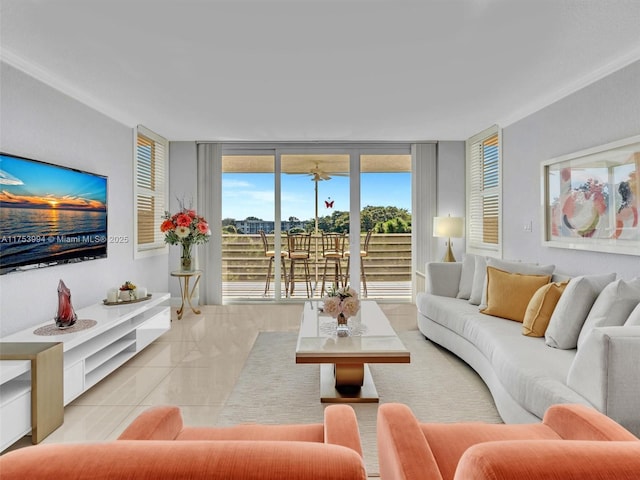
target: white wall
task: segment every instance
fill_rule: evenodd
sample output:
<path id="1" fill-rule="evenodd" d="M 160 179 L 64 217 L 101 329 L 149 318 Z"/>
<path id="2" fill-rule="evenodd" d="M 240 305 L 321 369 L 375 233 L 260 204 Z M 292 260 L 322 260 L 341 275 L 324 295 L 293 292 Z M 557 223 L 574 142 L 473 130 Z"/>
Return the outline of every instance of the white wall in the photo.
<path id="1" fill-rule="evenodd" d="M 441 216 L 464 217 L 466 208 L 465 175 L 465 141 L 440 141 L 438 145 L 438 156 L 437 183 L 438 187 L 437 198 L 437 215 Z M 452 247 L 456 261 L 462 261 L 466 247 L 465 238 L 452 239 Z M 441 261 L 446 252 L 446 238 L 436 238 L 437 250 L 434 261 Z"/>
<path id="2" fill-rule="evenodd" d="M 607 272 L 616 271 L 622 278 L 631 278 L 640 275 L 640 256 L 635 256 L 582 251 L 545 247 L 541 243 L 540 161 L 640 134 L 640 60 L 563 99 L 503 129 L 503 180 L 504 258 L 555 264 L 557 268 L 569 274 Z M 532 221 L 533 232 L 525 232 L 523 225 Z"/>
<path id="3" fill-rule="evenodd" d="M 180 201 L 186 202 L 187 206 L 192 205 L 198 212 L 197 197 L 197 147 L 195 142 L 186 142 L 170 142 L 169 187 L 169 204 L 171 214 L 177 212 L 180 207 Z M 181 248 L 177 245 L 169 245 L 169 270 L 174 271 L 180 269 L 180 262 Z M 172 278 L 169 288 L 173 301 L 179 305 L 181 292 L 177 278 Z M 194 251 L 197 268 L 198 265 L 198 250 L 203 246 L 197 246 Z M 194 294 L 194 298 L 198 296 Z"/>
<path id="4" fill-rule="evenodd" d="M 117 286 L 128 280 L 147 287 L 151 291 L 168 291 L 168 255 L 133 260 L 133 130 L 101 114 L 6 64 L 0 63 L 0 112 L 0 147 L 2 151 L 89 171 L 108 176 L 108 235 L 128 236 L 131 242 L 124 244 L 109 243 L 107 258 L 79 263 L 0 275 L 0 337 L 53 319 L 57 308 L 57 287 L 59 279 L 63 279 L 72 292 L 72 303 L 76 309 L 104 300 L 108 288 Z"/>

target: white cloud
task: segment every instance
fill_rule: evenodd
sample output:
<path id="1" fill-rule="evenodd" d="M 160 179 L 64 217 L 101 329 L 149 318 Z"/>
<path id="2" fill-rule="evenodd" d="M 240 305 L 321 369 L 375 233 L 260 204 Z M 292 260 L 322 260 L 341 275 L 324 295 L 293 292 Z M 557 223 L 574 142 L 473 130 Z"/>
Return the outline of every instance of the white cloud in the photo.
<path id="1" fill-rule="evenodd" d="M 224 177 L 222 183 L 223 189 L 244 188 L 249 188 L 253 187 L 253 184 L 249 182 L 231 179 L 226 179 L 225 181 Z"/>

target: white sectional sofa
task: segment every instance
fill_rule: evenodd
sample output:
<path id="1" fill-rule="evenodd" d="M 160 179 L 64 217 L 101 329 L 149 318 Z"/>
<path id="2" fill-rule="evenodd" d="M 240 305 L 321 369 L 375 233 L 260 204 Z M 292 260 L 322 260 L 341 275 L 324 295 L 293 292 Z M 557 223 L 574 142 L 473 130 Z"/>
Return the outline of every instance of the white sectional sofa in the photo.
<path id="1" fill-rule="evenodd" d="M 550 405 L 561 403 L 578 403 L 592 406 L 620 423 L 640 437 L 640 277 L 629 281 L 614 278 L 616 274 L 570 278 L 548 272 L 556 270 L 554 266 L 537 266 L 516 262 L 506 262 L 468 254 L 461 263 L 428 263 L 426 267 L 427 291 L 419 293 L 416 299 L 419 329 L 429 339 L 454 353 L 475 369 L 490 389 L 500 415 L 506 423 L 539 422 Z M 564 281 L 563 290 L 552 311 L 544 336 L 532 337 L 523 335 L 523 323 L 479 312 L 491 303 L 490 311 L 499 303 L 515 299 L 512 285 L 532 276 L 546 276 L 550 282 Z M 504 272 L 510 273 L 508 286 L 494 279 Z M 530 310 L 526 315 L 529 322 L 532 318 Z"/>

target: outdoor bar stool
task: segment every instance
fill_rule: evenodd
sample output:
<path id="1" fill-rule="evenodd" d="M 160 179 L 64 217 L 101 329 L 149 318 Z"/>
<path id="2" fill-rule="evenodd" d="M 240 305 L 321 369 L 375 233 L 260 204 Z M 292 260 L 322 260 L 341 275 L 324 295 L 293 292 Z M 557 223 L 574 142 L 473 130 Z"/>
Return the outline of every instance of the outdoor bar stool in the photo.
<path id="1" fill-rule="evenodd" d="M 322 232 L 322 253 L 324 260 L 324 267 L 320 297 L 325 293 L 325 284 L 327 276 L 327 268 L 330 261 L 334 262 L 334 268 L 333 283 L 334 289 L 344 285 L 341 263 L 344 257 L 345 252 L 345 248 L 346 233 L 328 233 Z"/>
<path id="2" fill-rule="evenodd" d="M 293 296 L 295 285 L 295 268 L 297 262 L 302 262 L 304 278 L 307 290 L 307 297 L 310 298 L 312 290 L 309 266 L 311 239 L 311 233 L 299 233 L 291 234 L 287 232 L 287 237 L 288 257 L 290 262 L 289 283 L 290 296 Z"/>
<path id="3" fill-rule="evenodd" d="M 360 264 L 361 278 L 363 287 L 364 297 L 368 297 L 366 278 L 365 270 L 364 265 L 364 259 L 368 257 L 369 245 L 371 239 L 372 233 L 372 229 L 368 230 L 363 243 L 360 252 Z M 350 271 L 350 253 L 348 250 L 345 252 L 345 256 L 347 259 L 347 264 L 345 278 L 345 285 L 348 284 Z"/>
<path id="4" fill-rule="evenodd" d="M 260 230 L 259 232 L 263 243 L 264 253 L 265 257 L 269 259 L 268 268 L 266 276 L 265 285 L 264 295 L 266 296 L 269 290 L 272 271 L 274 263 L 275 254 L 275 250 L 269 250 L 268 240 L 264 231 Z M 285 292 L 288 291 L 288 280 L 284 260 L 288 254 L 284 251 L 281 251 L 280 255 L 282 260 L 281 264 L 281 268 L 284 279 L 285 285 Z"/>

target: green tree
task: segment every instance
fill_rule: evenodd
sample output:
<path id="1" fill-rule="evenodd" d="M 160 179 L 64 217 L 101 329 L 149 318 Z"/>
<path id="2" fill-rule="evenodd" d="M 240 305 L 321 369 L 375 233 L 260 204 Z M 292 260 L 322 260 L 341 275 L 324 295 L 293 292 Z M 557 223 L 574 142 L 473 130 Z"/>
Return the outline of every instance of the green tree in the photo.
<path id="1" fill-rule="evenodd" d="M 411 215 L 406 209 L 390 206 L 385 207 L 379 206 L 367 206 L 361 212 L 361 231 L 365 232 L 371 229 L 378 233 L 406 233 L 411 232 Z M 349 232 L 349 212 L 341 211 L 335 211 L 330 215 L 324 216 L 318 218 L 318 230 L 326 232 Z M 310 219 L 305 224 L 306 231 L 313 232 L 315 227 L 315 219 Z"/>
<path id="2" fill-rule="evenodd" d="M 374 229 L 379 233 L 407 233 L 411 231 L 410 226 L 403 218 L 397 217 L 376 225 Z"/>

